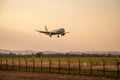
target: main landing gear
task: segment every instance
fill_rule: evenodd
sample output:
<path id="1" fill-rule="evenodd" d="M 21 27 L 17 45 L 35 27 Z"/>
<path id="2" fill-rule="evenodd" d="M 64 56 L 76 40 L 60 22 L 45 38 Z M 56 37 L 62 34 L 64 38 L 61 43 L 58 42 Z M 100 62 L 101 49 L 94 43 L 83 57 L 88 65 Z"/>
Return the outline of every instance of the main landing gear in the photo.
<path id="1" fill-rule="evenodd" d="M 57 37 L 59 38 L 61 36 L 58 35 Z"/>

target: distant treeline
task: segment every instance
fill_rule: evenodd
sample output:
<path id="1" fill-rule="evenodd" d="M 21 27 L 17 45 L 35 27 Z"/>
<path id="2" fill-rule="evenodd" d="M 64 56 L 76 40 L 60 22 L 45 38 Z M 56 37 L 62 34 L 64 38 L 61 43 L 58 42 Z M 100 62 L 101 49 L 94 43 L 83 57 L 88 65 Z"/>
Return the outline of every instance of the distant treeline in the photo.
<path id="1" fill-rule="evenodd" d="M 96 53 L 91 54 L 87 53 L 76 54 L 66 53 L 62 54 L 64 53 L 60 53 L 48 54 L 44 54 L 44 52 L 37 52 L 39 53 L 25 54 L 19 54 L 11 53 L 7 54 L 3 53 L 0 53 L 0 58 L 31 58 L 35 57 L 44 58 L 55 58 L 59 57 L 57 58 L 68 57 L 120 57 L 120 53 L 119 55 L 113 55 L 110 53 L 96 54 L 98 53 L 94 54 Z"/>

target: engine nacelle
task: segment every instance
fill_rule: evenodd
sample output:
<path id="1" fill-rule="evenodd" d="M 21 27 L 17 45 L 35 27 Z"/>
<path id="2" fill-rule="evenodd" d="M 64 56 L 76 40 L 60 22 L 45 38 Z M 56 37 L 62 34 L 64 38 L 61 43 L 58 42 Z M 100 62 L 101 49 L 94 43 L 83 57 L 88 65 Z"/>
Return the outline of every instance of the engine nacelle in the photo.
<path id="1" fill-rule="evenodd" d="M 64 36 L 65 34 L 66 33 L 62 33 L 61 36 Z"/>
<path id="2" fill-rule="evenodd" d="M 49 36 L 52 37 L 52 34 L 50 32 Z"/>

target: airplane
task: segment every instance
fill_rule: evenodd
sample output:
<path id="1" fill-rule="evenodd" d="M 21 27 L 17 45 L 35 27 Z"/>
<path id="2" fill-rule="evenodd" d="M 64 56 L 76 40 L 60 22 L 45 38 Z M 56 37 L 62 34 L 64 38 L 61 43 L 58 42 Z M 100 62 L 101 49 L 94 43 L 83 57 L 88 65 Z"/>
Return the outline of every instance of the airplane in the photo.
<path id="1" fill-rule="evenodd" d="M 52 35 L 58 35 L 57 37 L 59 38 L 60 36 L 59 35 L 64 36 L 66 33 L 70 33 L 69 32 L 65 32 L 65 30 L 66 29 L 62 28 L 57 29 L 50 31 L 49 32 L 46 26 L 43 27 L 45 27 L 45 31 L 35 30 L 36 31 L 40 33 L 44 33 L 45 34 L 50 36 L 48 37 L 52 37 Z"/>

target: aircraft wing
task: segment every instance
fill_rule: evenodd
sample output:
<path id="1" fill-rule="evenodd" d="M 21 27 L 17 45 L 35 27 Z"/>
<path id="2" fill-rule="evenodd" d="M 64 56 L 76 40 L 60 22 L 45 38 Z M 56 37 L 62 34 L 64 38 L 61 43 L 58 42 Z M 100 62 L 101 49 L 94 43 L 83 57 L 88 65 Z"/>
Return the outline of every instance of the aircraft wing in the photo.
<path id="1" fill-rule="evenodd" d="M 67 33 L 71 33 L 69 32 L 64 32 Z"/>
<path id="2" fill-rule="evenodd" d="M 41 33 L 47 34 L 47 35 L 51 33 L 47 31 L 46 31 L 34 30 Z"/>

